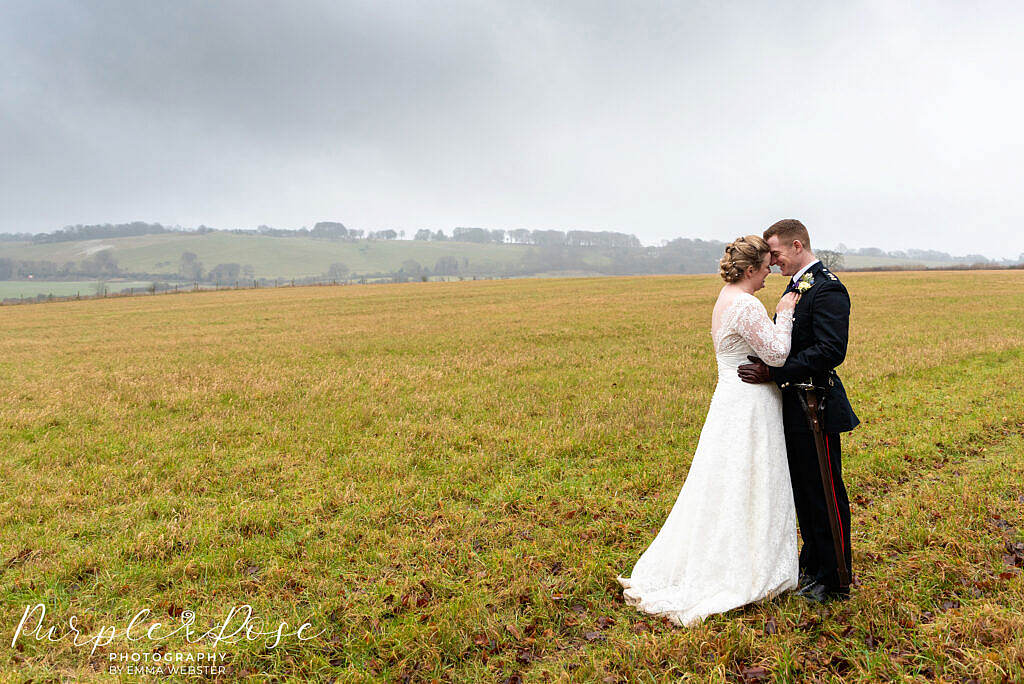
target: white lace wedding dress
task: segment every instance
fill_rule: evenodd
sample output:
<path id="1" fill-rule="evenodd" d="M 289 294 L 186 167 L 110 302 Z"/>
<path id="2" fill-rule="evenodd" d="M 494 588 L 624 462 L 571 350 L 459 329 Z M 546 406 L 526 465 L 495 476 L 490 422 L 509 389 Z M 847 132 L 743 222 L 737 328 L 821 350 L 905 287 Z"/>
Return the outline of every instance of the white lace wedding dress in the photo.
<path id="1" fill-rule="evenodd" d="M 747 361 L 747 354 L 757 355 L 769 365 L 781 367 L 789 353 L 793 312 L 780 312 L 774 325 L 760 301 L 752 295 L 741 292 L 721 315 L 718 330 L 712 333 L 718 365 L 718 381 L 688 474 L 674 506 L 656 537 L 637 561 L 630 578 L 618 577 L 627 603 L 646 613 L 666 616 L 676 625 L 692 626 L 712 614 L 719 613 L 796 588 L 798 577 L 797 526 L 783 427 L 780 391 L 774 383 L 750 384 L 740 381 L 736 368 Z"/>

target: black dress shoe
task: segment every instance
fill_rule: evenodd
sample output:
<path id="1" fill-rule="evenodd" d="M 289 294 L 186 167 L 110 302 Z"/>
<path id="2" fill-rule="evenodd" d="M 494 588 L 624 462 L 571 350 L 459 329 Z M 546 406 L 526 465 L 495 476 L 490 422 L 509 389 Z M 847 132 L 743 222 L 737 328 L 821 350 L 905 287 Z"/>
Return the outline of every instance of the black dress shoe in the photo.
<path id="1" fill-rule="evenodd" d="M 816 581 L 814 576 L 810 575 L 805 572 L 801 571 L 799 576 L 798 583 L 798 590 L 802 590 L 802 589 Z"/>
<path id="2" fill-rule="evenodd" d="M 844 601 L 849 599 L 849 589 L 830 588 L 819 582 L 816 582 L 798 591 L 799 595 L 813 602 L 823 604 L 835 601 Z"/>

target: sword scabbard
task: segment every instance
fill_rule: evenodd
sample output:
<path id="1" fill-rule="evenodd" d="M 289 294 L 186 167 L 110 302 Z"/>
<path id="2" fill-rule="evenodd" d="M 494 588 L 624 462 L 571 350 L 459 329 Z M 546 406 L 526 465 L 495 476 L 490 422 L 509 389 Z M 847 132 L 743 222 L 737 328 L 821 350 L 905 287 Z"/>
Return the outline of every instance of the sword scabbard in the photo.
<path id="1" fill-rule="evenodd" d="M 820 413 L 820 405 L 816 387 L 812 383 L 797 386 L 798 397 L 807 418 L 808 424 L 813 434 L 824 495 L 826 500 L 837 565 L 837 571 L 841 586 L 850 587 L 850 578 L 845 559 L 844 543 L 838 513 L 838 504 L 832 483 L 831 465 L 827 451 Z"/>

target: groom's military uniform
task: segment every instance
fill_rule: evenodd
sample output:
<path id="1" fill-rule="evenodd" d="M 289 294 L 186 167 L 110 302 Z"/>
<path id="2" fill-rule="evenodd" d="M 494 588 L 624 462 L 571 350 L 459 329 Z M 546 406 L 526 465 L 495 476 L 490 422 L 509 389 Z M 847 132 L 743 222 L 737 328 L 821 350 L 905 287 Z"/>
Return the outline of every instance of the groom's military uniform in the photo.
<path id="1" fill-rule="evenodd" d="M 769 368 L 770 378 L 782 388 L 784 428 L 796 509 L 803 542 L 799 562 L 801 572 L 823 585 L 830 591 L 840 591 L 840 585 L 828 509 L 833 506 L 838 514 L 847 569 L 852 574 L 849 499 L 842 479 L 840 433 L 854 429 L 860 422 L 849 403 L 845 390 L 835 370 L 845 359 L 848 341 L 850 299 L 847 290 L 834 274 L 817 261 L 801 275 L 811 285 L 802 295 L 795 309 L 790 353 L 783 367 Z M 796 389 L 788 387 L 788 383 L 809 383 L 824 389 L 821 399 L 826 450 L 830 468 L 829 478 L 824 487 L 813 435 Z M 798 291 L 798 283 L 791 279 L 786 291 Z"/>

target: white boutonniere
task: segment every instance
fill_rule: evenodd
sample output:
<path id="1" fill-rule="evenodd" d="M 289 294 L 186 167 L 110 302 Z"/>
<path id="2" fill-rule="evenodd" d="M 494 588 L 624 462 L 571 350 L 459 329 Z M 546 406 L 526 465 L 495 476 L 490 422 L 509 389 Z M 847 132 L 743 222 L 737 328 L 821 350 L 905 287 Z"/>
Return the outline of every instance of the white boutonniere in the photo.
<path id="1" fill-rule="evenodd" d="M 813 275 L 809 272 L 805 272 L 798 281 L 796 289 L 800 295 L 805 293 L 813 286 L 814 282 Z"/>

